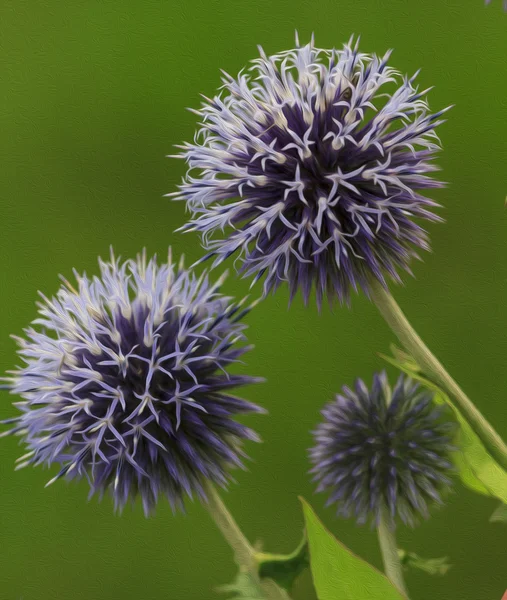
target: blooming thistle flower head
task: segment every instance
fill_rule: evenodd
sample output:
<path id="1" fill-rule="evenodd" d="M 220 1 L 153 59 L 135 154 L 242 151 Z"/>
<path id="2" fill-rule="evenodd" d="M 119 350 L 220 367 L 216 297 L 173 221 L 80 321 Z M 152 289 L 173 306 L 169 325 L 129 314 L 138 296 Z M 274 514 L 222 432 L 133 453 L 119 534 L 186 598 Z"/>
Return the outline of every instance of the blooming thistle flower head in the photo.
<path id="1" fill-rule="evenodd" d="M 382 507 L 386 505 L 393 525 L 397 516 L 406 524 L 415 526 L 417 514 L 428 518 L 428 503 L 442 504 L 442 494 L 451 484 L 450 475 L 453 469 L 449 455 L 455 448 L 451 445 L 456 423 L 444 417 L 442 408 L 433 406 L 432 394 L 404 375 L 400 376 L 394 389 L 390 388 L 385 372 L 374 375 L 371 391 L 360 379 L 356 380 L 354 389 L 344 386 L 340 395 L 321 412 L 325 419 L 314 432 L 315 444 L 310 451 L 314 481 L 318 482 L 317 492 L 325 491 L 330 494 L 327 505 L 336 504 L 340 516 L 356 518 L 359 523 L 378 523 Z"/>
<path id="2" fill-rule="evenodd" d="M 173 198 L 185 200 L 193 216 L 182 230 L 201 232 L 204 246 L 215 259 L 214 266 L 236 252 L 244 276 L 264 277 L 264 293 L 275 290 L 283 280 L 289 283 L 291 298 L 300 288 L 306 303 L 314 286 L 319 306 L 324 295 L 347 302 L 350 288 L 368 290 L 371 276 L 385 284 L 385 274 L 399 281 L 399 269 L 406 270 L 419 249 L 429 250 L 428 236 L 416 219 L 439 220 L 431 211 L 437 204 L 416 191 L 444 186 L 427 175 L 439 169 L 431 163 L 440 144 L 435 131 L 446 109 L 432 115 L 424 98 L 429 90 L 419 91 L 414 82 L 417 74 L 409 79 L 387 65 L 390 52 L 381 58 L 360 52 L 352 40 L 340 50 L 317 49 L 313 42 L 301 48 L 296 37 L 296 48 L 269 57 L 262 51 L 251 67 L 234 78 L 224 73 L 222 92 L 195 111 L 202 121 L 193 143 L 184 144 L 178 157 L 186 159 L 190 169 Z M 225 238 L 219 234 L 228 228 Z"/>
<path id="3" fill-rule="evenodd" d="M 89 278 L 76 273 L 77 289 L 66 281 L 52 300 L 44 297 L 39 306 L 39 316 L 26 331 L 26 339 L 18 338 L 19 353 L 25 364 L 12 374 L 10 381 L 12 393 L 22 396 L 24 400 L 16 404 L 22 412 L 21 416 L 8 420 L 15 425 L 8 433 L 23 435 L 29 451 L 21 460 L 20 466 L 57 463 L 62 468 L 50 483 L 59 478 L 88 478 L 91 495 L 111 490 L 117 508 L 121 510 L 128 500 L 140 495 L 146 514 L 153 509 L 160 494 L 166 496 L 173 509 L 182 508 L 184 496 L 206 498 L 205 481 L 225 486 L 230 479 L 229 468 L 242 466 L 242 440 L 259 440 L 253 431 L 233 419 L 237 415 L 262 411 L 259 407 L 231 394 L 231 388 L 258 381 L 250 376 L 228 374 L 227 370 L 247 349 L 240 319 L 248 310 L 219 293 L 220 281 L 212 285 L 205 274 L 199 278 L 171 260 L 159 266 L 155 258 L 147 262 L 145 253 L 136 260 L 100 262 L 100 277 Z"/>

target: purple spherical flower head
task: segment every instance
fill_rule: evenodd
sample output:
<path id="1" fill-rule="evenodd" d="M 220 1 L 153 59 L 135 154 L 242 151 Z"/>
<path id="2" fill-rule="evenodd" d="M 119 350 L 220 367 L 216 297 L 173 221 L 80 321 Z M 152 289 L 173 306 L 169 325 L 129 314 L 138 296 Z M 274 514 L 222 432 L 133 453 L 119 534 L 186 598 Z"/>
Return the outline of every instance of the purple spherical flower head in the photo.
<path id="1" fill-rule="evenodd" d="M 347 518 L 354 516 L 358 522 L 378 524 L 382 505 L 387 507 L 393 525 L 397 516 L 407 525 L 415 526 L 417 514 L 428 518 L 428 503 L 442 504 L 442 495 L 451 485 L 450 473 L 454 470 L 449 455 L 455 449 L 452 442 L 457 425 L 444 415 L 442 407 L 435 407 L 432 402 L 433 394 L 420 388 L 418 384 L 404 375 L 400 376 L 394 389 L 390 388 L 386 374 L 383 372 L 374 376 L 371 390 L 358 378 L 353 389 L 344 386 L 340 395 L 321 412 L 325 420 L 314 430 L 315 444 L 310 451 L 314 481 L 318 482 L 317 492 L 325 491 L 331 493 L 327 505 L 336 504 L 338 514 Z"/>
<path id="2" fill-rule="evenodd" d="M 230 478 L 229 468 L 242 466 L 242 440 L 259 440 L 253 431 L 233 419 L 237 415 L 263 411 L 259 407 L 231 394 L 231 388 L 259 381 L 253 377 L 229 374 L 226 369 L 248 350 L 240 320 L 248 310 L 218 292 L 222 279 L 212 285 L 204 273 L 199 279 L 180 264 L 176 267 L 171 260 L 159 266 L 154 258 L 148 262 L 144 253 L 135 260 L 100 262 L 100 278 L 76 274 L 77 288 L 66 281 L 52 300 L 44 297 L 39 306 L 39 316 L 26 331 L 26 339 L 17 338 L 24 363 L 9 379 L 12 393 L 20 395 L 24 400 L 15 404 L 22 412 L 21 416 L 7 421 L 15 424 L 9 432 L 24 436 L 28 453 L 20 459 L 20 466 L 58 463 L 61 469 L 50 483 L 61 477 L 89 480 L 91 495 L 111 490 L 117 508 L 121 510 L 128 500 L 140 495 L 146 515 L 152 511 L 160 495 L 166 496 L 173 509 L 183 508 L 184 496 L 206 498 L 205 482 L 226 486 Z"/>
<path id="3" fill-rule="evenodd" d="M 202 119 L 194 142 L 178 146 L 190 169 L 176 193 L 168 195 L 186 201 L 193 218 L 181 229 L 201 232 L 208 257 L 215 256 L 214 266 L 236 252 L 244 276 L 264 277 L 264 293 L 274 290 L 284 281 L 288 281 L 292 298 L 299 288 L 306 303 L 314 285 L 319 306 L 324 295 L 347 302 L 351 288 L 367 291 L 372 277 L 386 285 L 385 274 L 399 282 L 399 269 L 410 272 L 409 265 L 419 249 L 429 250 L 428 236 L 417 220 L 440 220 L 431 211 L 437 204 L 416 191 L 444 186 L 428 175 L 439 169 L 431 162 L 440 145 L 435 131 L 446 109 L 432 115 L 424 98 L 429 90 L 419 91 L 414 83 L 415 77 L 403 77 L 387 64 L 391 52 L 382 57 L 358 52 L 358 43 L 345 45 L 342 50 L 322 50 L 311 43 L 301 48 L 296 38 L 296 48 L 268 57 L 264 53 L 236 78 L 224 74 L 222 92 L 195 111 Z M 228 228 L 225 238 L 219 234 Z"/>

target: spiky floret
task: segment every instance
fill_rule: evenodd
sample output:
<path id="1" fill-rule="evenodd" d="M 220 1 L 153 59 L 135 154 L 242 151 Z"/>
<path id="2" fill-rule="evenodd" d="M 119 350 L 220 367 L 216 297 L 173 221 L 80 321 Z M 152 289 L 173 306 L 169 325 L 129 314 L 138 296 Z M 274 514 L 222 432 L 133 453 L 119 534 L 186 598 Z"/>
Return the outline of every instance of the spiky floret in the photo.
<path id="1" fill-rule="evenodd" d="M 453 469 L 449 454 L 455 449 L 452 442 L 456 428 L 455 423 L 445 416 L 443 407 L 434 407 L 432 393 L 420 388 L 419 384 L 404 375 L 400 376 L 394 388 L 390 388 L 386 374 L 383 372 L 374 376 L 371 391 L 360 378 L 356 380 L 354 389 L 344 386 L 341 393 L 322 410 L 323 419 L 314 432 L 315 444 L 310 451 L 314 481 L 318 482 L 317 492 L 327 491 L 330 495 L 327 505 L 336 504 L 338 514 L 347 518 L 355 517 L 359 523 L 371 522 L 378 525 L 381 508 L 385 504 L 393 523 L 398 516 L 405 524 L 414 526 L 418 515 L 428 518 L 428 503 L 441 504 L 443 492 L 447 491 L 452 482 L 451 476 Z"/>
<path id="2" fill-rule="evenodd" d="M 59 463 L 62 468 L 50 483 L 59 478 L 88 478 L 91 495 L 111 490 L 117 508 L 121 510 L 128 500 L 140 495 L 146 514 L 153 509 L 160 494 L 166 496 L 173 508 L 182 508 L 185 495 L 206 499 L 205 484 L 206 480 L 224 487 L 230 479 L 229 468 L 242 466 L 242 440 L 259 440 L 252 430 L 234 420 L 235 415 L 263 411 L 259 407 L 231 394 L 231 388 L 259 381 L 253 377 L 228 373 L 226 369 L 248 350 L 240 320 L 249 309 L 219 293 L 223 278 L 211 285 L 205 273 L 199 278 L 171 260 L 159 266 L 154 258 L 147 261 L 145 252 L 136 259 L 121 263 L 112 254 L 110 263 L 99 260 L 100 277 L 89 278 L 76 272 L 77 288 L 65 280 L 55 297 L 39 303 L 39 316 L 25 332 L 26 339 L 18 338 L 19 354 L 25 363 L 8 378 L 12 392 L 24 398 L 16 404 L 22 415 L 6 422 L 15 423 L 9 432 L 22 435 L 29 451 L 20 461 L 19 466 Z"/>
<path id="3" fill-rule="evenodd" d="M 438 204 L 415 191 L 444 185 L 427 175 L 439 169 L 431 163 L 440 144 L 435 131 L 446 109 L 432 115 L 424 98 L 429 90 L 419 91 L 414 82 L 417 74 L 409 79 L 387 65 L 390 52 L 381 58 L 360 52 L 352 40 L 340 50 L 322 50 L 311 43 L 301 48 L 296 38 L 297 48 L 268 57 L 260 48 L 261 56 L 235 78 L 224 74 L 221 94 L 207 100 L 196 113 L 202 120 L 194 142 L 178 146 L 182 151 L 177 156 L 186 160 L 190 169 L 176 193 L 168 195 L 186 201 L 193 218 L 181 229 L 201 232 L 204 246 L 217 264 L 236 252 L 244 276 L 264 277 L 265 294 L 288 280 L 292 297 L 300 288 L 306 303 L 314 285 L 319 306 L 324 295 L 348 301 L 350 288 L 367 290 L 372 276 L 385 284 L 386 273 L 399 282 L 398 269 L 409 271 L 410 260 L 417 256 L 417 249 L 429 250 L 428 235 L 414 219 L 439 220 L 430 210 Z M 229 228 L 225 238 L 215 235 Z"/>

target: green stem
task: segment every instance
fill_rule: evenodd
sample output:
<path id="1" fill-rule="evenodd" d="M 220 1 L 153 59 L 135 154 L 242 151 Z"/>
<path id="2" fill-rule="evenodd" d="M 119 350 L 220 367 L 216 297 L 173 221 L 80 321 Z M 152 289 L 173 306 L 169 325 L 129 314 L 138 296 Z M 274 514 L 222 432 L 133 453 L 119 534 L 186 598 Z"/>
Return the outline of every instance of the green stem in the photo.
<path id="1" fill-rule="evenodd" d="M 242 532 L 235 520 L 227 508 L 216 490 L 212 485 L 208 485 L 206 489 L 208 500 L 206 507 L 226 541 L 234 552 L 235 560 L 241 571 L 248 573 L 252 581 L 258 588 L 259 592 L 264 600 L 290 600 L 289 596 L 273 581 L 268 579 L 261 580 L 258 573 L 258 567 L 256 559 L 256 552 Z"/>
<path id="2" fill-rule="evenodd" d="M 394 533 L 394 529 L 386 507 L 382 505 L 379 524 L 377 528 L 379 541 L 385 572 L 388 578 L 408 600 L 408 593 L 406 589 L 402 572 L 402 568 L 399 556 Z"/>
<path id="3" fill-rule="evenodd" d="M 447 392 L 463 416 L 474 430 L 490 454 L 503 468 L 507 470 L 507 447 L 503 440 L 450 375 L 439 361 L 431 352 L 411 325 L 390 293 L 380 283 L 375 281 L 371 286 L 371 297 L 389 326 L 408 352 L 430 378 Z"/>
<path id="4" fill-rule="evenodd" d="M 248 571 L 252 567 L 255 551 L 228 510 L 215 488 L 209 485 L 206 491 L 208 498 L 208 503 L 206 507 L 214 520 L 218 528 L 234 553 L 236 563 L 241 567 L 246 567 Z"/>

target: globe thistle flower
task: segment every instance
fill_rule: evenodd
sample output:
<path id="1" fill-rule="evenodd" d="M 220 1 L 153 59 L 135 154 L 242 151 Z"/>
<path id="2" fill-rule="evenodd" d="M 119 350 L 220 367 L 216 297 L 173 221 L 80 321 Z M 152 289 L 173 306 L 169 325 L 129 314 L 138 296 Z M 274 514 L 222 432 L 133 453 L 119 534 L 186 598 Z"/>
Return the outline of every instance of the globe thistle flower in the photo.
<path id="1" fill-rule="evenodd" d="M 328 491 L 330 495 L 327 505 L 336 504 L 338 514 L 347 518 L 354 516 L 361 525 L 369 520 L 378 525 L 382 507 L 386 506 L 393 525 L 397 516 L 407 525 L 415 526 L 417 514 L 428 518 L 428 504 L 442 504 L 442 494 L 451 484 L 450 475 L 453 469 L 449 455 L 455 449 L 452 443 L 456 423 L 441 417 L 443 408 L 432 405 L 432 393 L 422 389 L 411 379 L 402 374 L 391 391 L 386 374 L 383 372 L 374 376 L 372 388 L 368 389 L 362 380 L 357 378 L 354 389 L 344 386 L 341 393 L 321 411 L 324 419 L 314 432 L 315 444 L 310 451 L 314 481 L 318 482 L 317 492 Z"/>
<path id="2" fill-rule="evenodd" d="M 48 484 L 62 477 L 79 479 L 86 477 L 90 486 L 90 496 L 111 490 L 116 508 L 121 510 L 128 500 L 140 496 L 146 515 L 152 511 L 160 495 L 165 496 L 173 509 L 182 508 L 184 497 L 196 495 L 206 501 L 206 481 L 225 487 L 230 479 L 229 468 L 243 466 L 242 440 L 259 440 L 252 430 L 234 420 L 235 415 L 262 411 L 259 407 L 231 394 L 231 389 L 259 380 L 250 376 L 229 374 L 226 369 L 248 350 L 240 320 L 248 310 L 218 292 L 223 279 L 212 285 L 205 273 L 198 279 L 193 273 L 173 264 L 170 252 L 168 263 L 158 266 L 155 258 L 147 261 L 145 252 L 135 260 L 100 262 L 100 278 L 76 274 L 77 288 L 65 280 L 54 299 L 45 298 L 39 305 L 39 316 L 26 331 L 26 339 L 18 338 L 19 354 L 26 365 L 15 370 L 9 380 L 12 393 L 22 395 L 23 401 L 16 404 L 23 414 L 7 421 L 14 424 L 8 433 L 22 435 L 29 451 L 20 460 L 20 466 L 58 463 L 61 470 Z"/>
<path id="3" fill-rule="evenodd" d="M 399 269 L 410 272 L 409 264 L 420 249 L 429 250 L 428 236 L 416 219 L 435 221 L 440 220 L 431 210 L 438 205 L 417 191 L 445 185 L 428 176 L 438 169 L 432 162 L 440 144 L 435 131 L 447 109 L 431 114 L 424 97 L 429 90 L 419 91 L 414 82 L 417 74 L 409 79 L 387 65 L 390 51 L 381 58 L 360 52 L 352 40 L 340 50 L 317 49 L 312 42 L 301 48 L 296 36 L 296 48 L 269 57 L 264 53 L 235 78 L 224 73 L 222 91 L 194 112 L 202 119 L 194 142 L 178 146 L 190 169 L 176 192 L 167 195 L 186 202 L 193 217 L 181 230 L 201 232 L 208 257 L 215 257 L 214 266 L 236 253 L 243 276 L 265 277 L 264 292 L 274 291 L 284 280 L 290 285 L 291 299 L 299 288 L 306 304 L 314 286 L 319 307 L 324 295 L 348 301 L 350 289 L 368 291 L 371 276 L 386 285 L 385 274 L 400 282 Z M 224 237 L 219 234 L 227 228 L 231 231 Z"/>

